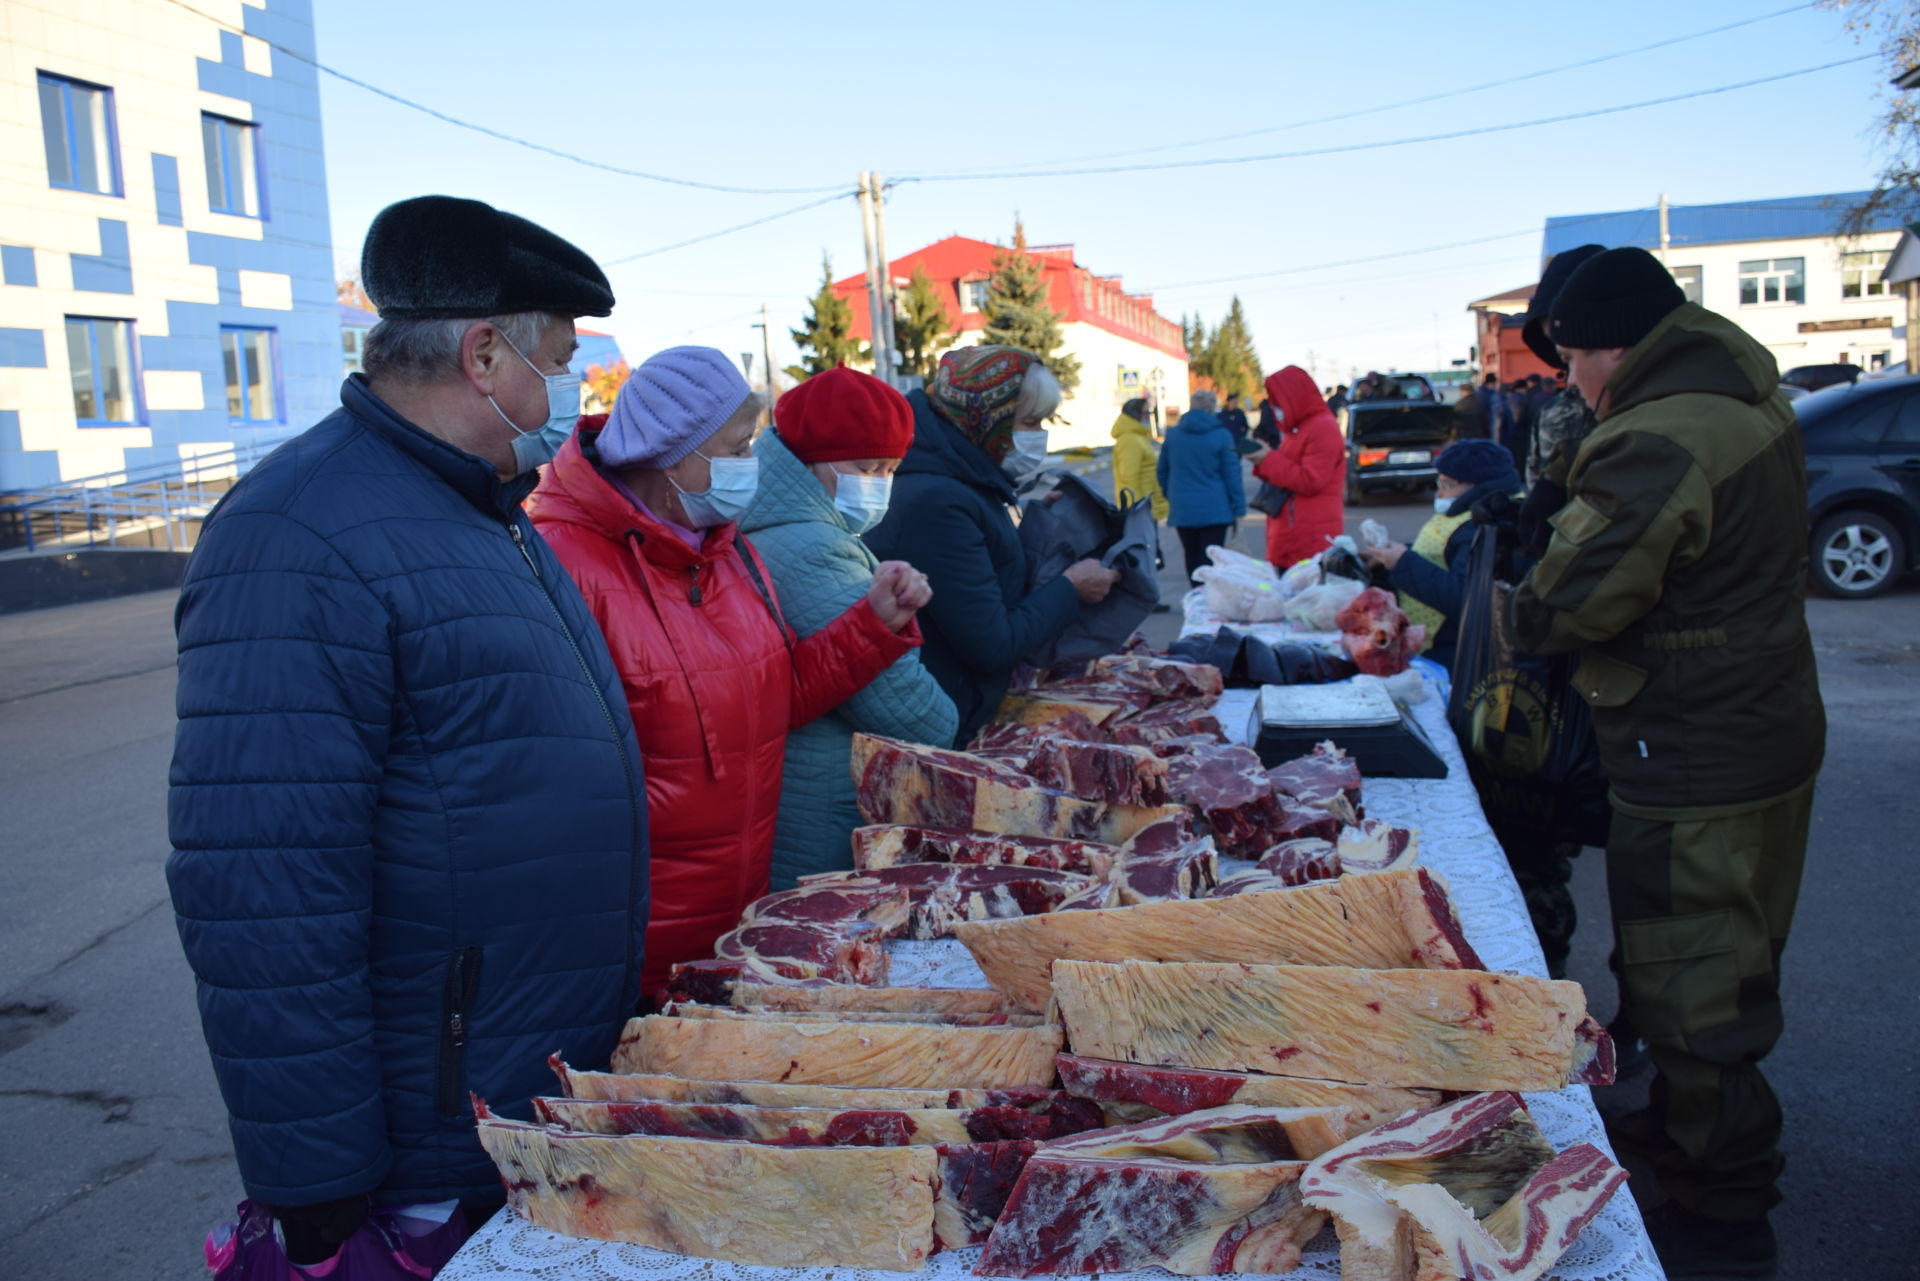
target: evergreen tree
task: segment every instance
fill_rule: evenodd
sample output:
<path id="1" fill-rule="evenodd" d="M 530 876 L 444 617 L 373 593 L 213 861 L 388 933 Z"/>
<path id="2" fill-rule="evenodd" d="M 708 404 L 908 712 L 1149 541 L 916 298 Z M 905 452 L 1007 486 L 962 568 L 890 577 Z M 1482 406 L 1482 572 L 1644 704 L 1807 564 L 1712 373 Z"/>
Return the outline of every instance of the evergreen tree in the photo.
<path id="1" fill-rule="evenodd" d="M 1217 385 L 1213 377 L 1214 342 L 1202 317 L 1195 316 L 1190 319 L 1182 315 L 1183 344 L 1188 354 L 1189 390 L 1212 389 Z"/>
<path id="2" fill-rule="evenodd" d="M 1262 384 L 1261 365 L 1254 346 L 1241 302 L 1235 294 L 1228 313 L 1211 337 L 1209 355 L 1210 375 L 1222 395 L 1237 394 L 1250 397 L 1258 392 Z"/>
<path id="3" fill-rule="evenodd" d="M 950 328 L 950 316 L 942 295 L 922 268 L 916 266 L 905 295 L 897 301 L 894 320 L 895 348 L 899 355 L 902 373 L 919 375 L 925 383 L 932 383 L 939 357 L 959 336 Z"/>
<path id="4" fill-rule="evenodd" d="M 801 364 L 787 367 L 785 372 L 798 381 L 842 364 L 871 359 L 870 348 L 851 334 L 853 316 L 851 303 L 834 292 L 830 258 L 823 252 L 823 282 L 809 302 L 809 312 L 799 328 L 788 331 L 801 353 Z"/>
<path id="5" fill-rule="evenodd" d="M 986 321 L 981 343 L 1010 345 L 1036 354 L 1055 376 L 1065 394 L 1070 395 L 1079 383 L 1080 361 L 1062 350 L 1064 343 L 1059 314 L 1050 308 L 1042 263 L 1027 252 L 1023 227 L 1016 221 L 1014 247 L 995 255 L 987 299 L 982 310 Z"/>

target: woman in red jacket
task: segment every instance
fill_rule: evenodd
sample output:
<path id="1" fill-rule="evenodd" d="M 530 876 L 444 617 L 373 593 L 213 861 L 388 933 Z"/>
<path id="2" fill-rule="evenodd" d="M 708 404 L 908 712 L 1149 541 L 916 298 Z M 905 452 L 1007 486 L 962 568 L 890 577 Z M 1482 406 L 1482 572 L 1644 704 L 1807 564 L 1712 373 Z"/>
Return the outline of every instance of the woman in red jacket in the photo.
<path id="1" fill-rule="evenodd" d="M 812 636 L 798 638 L 782 619 L 769 575 L 734 523 L 754 495 L 757 465 L 751 444 L 762 403 L 722 352 L 685 346 L 659 353 L 632 371 L 609 416 L 586 418 L 546 471 L 531 505 L 533 521 L 578 585 L 605 635 L 629 703 L 645 771 L 651 857 L 651 904 L 642 974 L 643 991 L 658 996 L 673 964 L 711 956 L 715 939 L 736 924 L 743 908 L 767 891 L 787 732 L 838 706 L 921 640 L 912 616 L 929 597 L 924 578 L 900 561 L 880 564 L 868 596 Z"/>
<path id="2" fill-rule="evenodd" d="M 1278 446 L 1251 454 L 1254 476 L 1291 492 L 1292 497 L 1280 515 L 1267 518 L 1267 560 L 1282 572 L 1301 560 L 1316 555 L 1344 531 L 1345 443 L 1337 422 L 1312 377 L 1298 366 L 1288 366 L 1267 377 L 1264 385 L 1281 434 Z"/>

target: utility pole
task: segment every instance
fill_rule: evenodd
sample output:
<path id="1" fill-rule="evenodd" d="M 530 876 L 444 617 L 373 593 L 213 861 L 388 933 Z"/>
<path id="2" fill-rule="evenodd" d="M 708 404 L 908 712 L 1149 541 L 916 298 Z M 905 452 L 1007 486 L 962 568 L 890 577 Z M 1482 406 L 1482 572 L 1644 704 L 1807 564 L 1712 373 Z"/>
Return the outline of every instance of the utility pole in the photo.
<path id="1" fill-rule="evenodd" d="M 895 365 L 895 344 L 896 340 L 892 277 L 885 236 L 885 185 L 878 173 L 870 173 L 875 231 L 875 249 L 881 272 L 882 333 L 885 337 L 884 368 L 878 375 L 890 386 L 895 386 L 897 373 Z"/>
<path id="2" fill-rule="evenodd" d="M 1667 196 L 1663 191 L 1658 199 L 1659 259 L 1663 266 L 1668 265 L 1668 252 L 1670 243 L 1669 224 L 1669 208 Z"/>
<path id="3" fill-rule="evenodd" d="M 879 185 L 875 174 L 863 170 L 859 176 L 859 198 L 866 263 L 870 326 L 870 343 L 873 354 L 876 376 L 892 386 L 891 334 L 888 318 L 886 276 L 889 267 L 880 256 L 880 238 Z"/>
<path id="4" fill-rule="evenodd" d="M 773 421 L 774 404 L 776 396 L 774 368 L 770 352 L 770 317 L 768 304 L 763 303 L 760 309 L 761 320 L 755 327 L 761 328 L 763 335 L 763 347 L 762 358 L 765 366 L 766 408 L 769 424 Z"/>

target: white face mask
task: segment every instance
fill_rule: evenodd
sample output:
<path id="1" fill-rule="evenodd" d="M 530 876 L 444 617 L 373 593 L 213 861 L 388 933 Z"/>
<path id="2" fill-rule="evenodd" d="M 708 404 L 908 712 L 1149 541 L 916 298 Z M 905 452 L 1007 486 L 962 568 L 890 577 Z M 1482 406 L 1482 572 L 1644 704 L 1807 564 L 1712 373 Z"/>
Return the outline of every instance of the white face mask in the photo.
<path id="1" fill-rule="evenodd" d="M 889 504 L 892 480 L 891 476 L 848 473 L 837 473 L 834 507 L 847 518 L 850 531 L 857 535 L 875 527 L 885 515 Z"/>
<path id="2" fill-rule="evenodd" d="M 710 489 L 701 493 L 689 493 L 667 474 L 669 482 L 679 494 L 683 510 L 694 528 L 707 529 L 737 520 L 750 506 L 757 491 L 759 458 L 710 457 L 696 450 L 695 454 L 710 461 Z"/>
<path id="3" fill-rule="evenodd" d="M 516 435 L 511 445 L 517 474 L 522 475 L 552 460 L 571 434 L 579 417 L 581 376 L 570 371 L 557 374 L 545 374 L 501 332 L 501 339 L 545 382 L 549 410 L 547 420 L 535 429 L 522 429 L 504 412 L 490 394 L 486 398 Z"/>
<path id="4" fill-rule="evenodd" d="M 1016 430 L 1011 431 L 1012 448 L 1001 464 L 1004 471 L 1016 479 L 1024 477 L 1044 464 L 1047 454 L 1048 431 L 1044 430 Z"/>

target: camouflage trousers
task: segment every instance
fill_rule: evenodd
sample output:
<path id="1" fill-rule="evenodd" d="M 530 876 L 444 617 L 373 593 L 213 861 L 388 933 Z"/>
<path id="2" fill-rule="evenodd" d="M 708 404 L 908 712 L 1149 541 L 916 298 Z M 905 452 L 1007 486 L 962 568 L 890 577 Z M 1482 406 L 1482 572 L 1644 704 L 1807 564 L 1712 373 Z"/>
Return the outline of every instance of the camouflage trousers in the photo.
<path id="1" fill-rule="evenodd" d="M 1648 1161 L 1663 1192 L 1687 1212 L 1731 1223 L 1758 1218 L 1779 1202 L 1781 1107 L 1758 1066 L 1783 1032 L 1778 970 L 1800 887 L 1813 797 L 1812 781 L 1765 808 L 1683 821 L 1655 821 L 1615 810 L 1607 852 L 1608 885 L 1620 965 L 1622 1013 L 1647 1041 L 1656 1073 L 1644 1124 L 1621 1128 L 1615 1141 Z"/>

